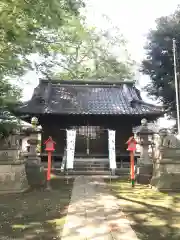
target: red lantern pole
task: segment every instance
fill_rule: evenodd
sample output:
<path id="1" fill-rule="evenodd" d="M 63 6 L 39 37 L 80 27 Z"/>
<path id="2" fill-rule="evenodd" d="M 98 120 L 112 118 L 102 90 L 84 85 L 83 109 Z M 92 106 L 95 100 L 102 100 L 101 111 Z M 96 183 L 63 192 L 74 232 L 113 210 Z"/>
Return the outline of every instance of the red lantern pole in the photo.
<path id="1" fill-rule="evenodd" d="M 134 151 L 130 151 L 130 155 L 131 169 L 131 182 L 133 188 L 135 185 L 135 181 L 134 166 Z"/>
<path id="2" fill-rule="evenodd" d="M 48 151 L 48 163 L 47 176 L 47 180 L 49 183 L 51 176 L 50 178 L 51 172 L 51 165 L 52 155 L 51 151 Z M 49 185 L 49 184 L 48 183 L 48 185 Z"/>
<path id="3" fill-rule="evenodd" d="M 135 180 L 134 165 L 134 152 L 136 149 L 136 145 L 137 143 L 133 136 L 131 137 L 130 137 L 128 141 L 125 143 L 128 144 L 128 149 L 126 150 L 130 151 L 130 168 L 131 182 L 133 188 L 135 185 Z"/>
<path id="4" fill-rule="evenodd" d="M 45 151 L 46 150 L 48 154 L 48 162 L 47 177 L 47 189 L 48 189 L 52 188 L 50 187 L 51 171 L 52 154 L 52 150 L 53 151 L 55 150 L 54 145 L 56 144 L 52 139 L 52 137 L 49 137 L 45 142 L 44 144 L 46 145 Z"/>

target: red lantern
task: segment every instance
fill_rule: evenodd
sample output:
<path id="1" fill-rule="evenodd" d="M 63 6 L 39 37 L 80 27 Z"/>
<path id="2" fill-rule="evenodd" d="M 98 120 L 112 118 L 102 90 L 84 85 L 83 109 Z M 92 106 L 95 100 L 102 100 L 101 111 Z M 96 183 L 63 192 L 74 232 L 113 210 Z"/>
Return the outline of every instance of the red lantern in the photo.
<path id="1" fill-rule="evenodd" d="M 50 188 L 50 183 L 51 167 L 52 157 L 52 153 L 55 149 L 55 144 L 56 144 L 52 139 L 52 137 L 49 137 L 44 143 L 46 146 L 45 150 L 48 152 L 48 163 L 47 178 L 47 187 Z"/>
<path id="2" fill-rule="evenodd" d="M 52 137 L 49 137 L 44 143 L 46 146 L 45 150 L 49 152 L 51 152 L 55 150 L 55 145 L 57 143 L 52 140 Z"/>
<path id="3" fill-rule="evenodd" d="M 137 142 L 134 138 L 133 136 L 131 137 L 130 137 L 128 141 L 125 143 L 129 145 L 128 146 L 127 150 L 130 151 L 135 151 L 136 150 L 136 146 Z"/>

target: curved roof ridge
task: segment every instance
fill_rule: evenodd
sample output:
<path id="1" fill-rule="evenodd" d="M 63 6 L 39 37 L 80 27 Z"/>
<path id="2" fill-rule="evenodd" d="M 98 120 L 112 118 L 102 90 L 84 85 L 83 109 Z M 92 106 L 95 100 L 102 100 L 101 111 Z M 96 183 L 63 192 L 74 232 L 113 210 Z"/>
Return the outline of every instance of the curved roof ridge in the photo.
<path id="1" fill-rule="evenodd" d="M 53 79 L 40 79 L 40 84 L 46 83 L 47 84 L 51 82 L 53 84 L 59 84 L 76 85 L 98 85 L 102 86 L 107 85 L 117 85 L 128 84 L 132 85 L 135 84 L 135 81 L 125 80 L 94 80 L 90 79 L 84 80 L 67 80 L 55 79 L 51 78 Z"/>

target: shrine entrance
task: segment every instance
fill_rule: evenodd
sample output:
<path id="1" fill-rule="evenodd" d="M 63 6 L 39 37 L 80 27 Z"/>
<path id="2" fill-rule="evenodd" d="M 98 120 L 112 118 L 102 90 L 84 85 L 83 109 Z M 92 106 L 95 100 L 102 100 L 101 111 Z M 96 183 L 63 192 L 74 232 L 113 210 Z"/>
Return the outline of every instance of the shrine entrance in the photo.
<path id="1" fill-rule="evenodd" d="M 103 128 L 99 126 L 77 126 L 79 127 L 75 127 L 76 131 L 76 135 L 75 152 L 75 156 L 79 156 L 86 157 L 84 156 L 95 157 L 108 156 L 108 130 Z"/>

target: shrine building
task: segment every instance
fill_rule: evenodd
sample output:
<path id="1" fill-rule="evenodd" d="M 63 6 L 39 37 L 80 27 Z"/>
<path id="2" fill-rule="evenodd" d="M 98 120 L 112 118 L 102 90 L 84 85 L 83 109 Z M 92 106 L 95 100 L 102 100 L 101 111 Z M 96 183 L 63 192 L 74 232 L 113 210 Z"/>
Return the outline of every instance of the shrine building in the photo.
<path id="1" fill-rule="evenodd" d="M 39 84 L 34 90 L 31 100 L 25 102 L 18 107 L 15 112 L 17 116 L 24 120 L 30 122 L 31 117 L 37 117 L 40 125 L 42 126 L 42 147 L 41 152 L 42 160 L 45 155 L 44 146 L 44 142 L 50 135 L 56 143 L 56 150 L 53 154 L 55 161 L 62 161 L 66 148 L 67 143 L 66 139 L 67 129 L 76 129 L 75 150 L 75 158 L 107 158 L 109 154 L 108 145 L 108 130 L 115 130 L 115 148 L 116 160 L 126 158 L 128 155 L 126 142 L 132 134 L 132 129 L 141 124 L 142 118 L 146 118 L 148 121 L 152 121 L 163 115 L 164 111 L 162 107 L 156 106 L 145 102 L 141 97 L 140 91 L 135 87 L 135 83 L 130 81 L 78 81 L 74 80 L 70 81 L 44 80 L 40 80 Z"/>

